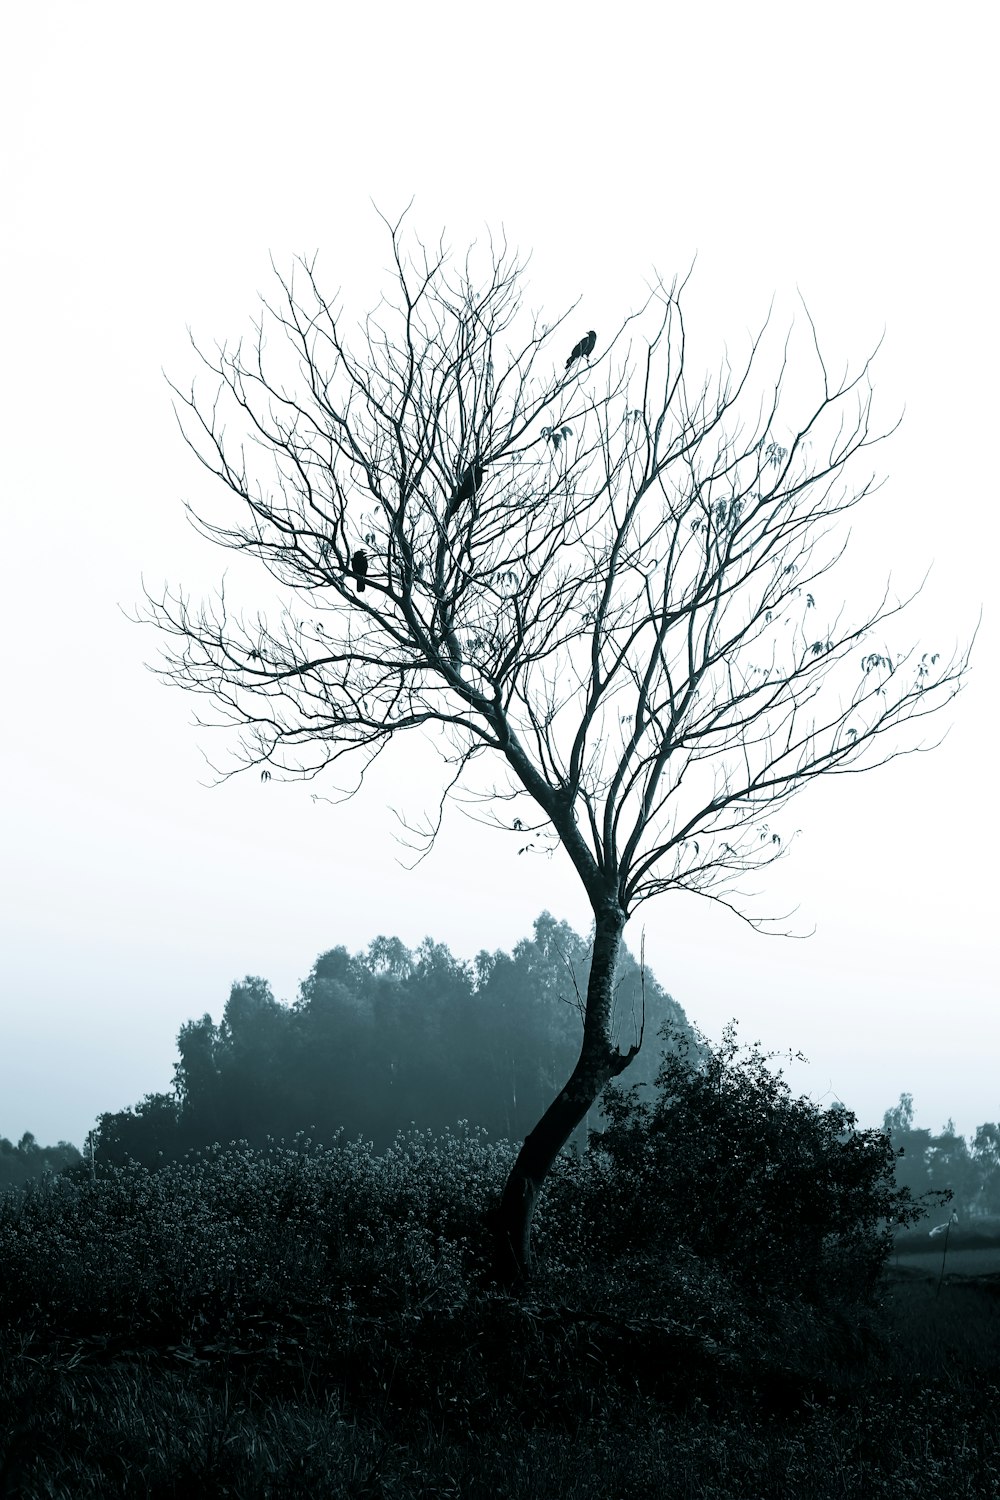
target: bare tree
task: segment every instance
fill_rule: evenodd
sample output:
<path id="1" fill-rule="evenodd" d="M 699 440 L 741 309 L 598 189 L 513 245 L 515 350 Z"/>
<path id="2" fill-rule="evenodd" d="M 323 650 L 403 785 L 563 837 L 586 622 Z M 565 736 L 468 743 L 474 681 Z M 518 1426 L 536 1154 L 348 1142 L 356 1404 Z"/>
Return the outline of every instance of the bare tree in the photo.
<path id="1" fill-rule="evenodd" d="M 401 730 L 442 731 L 455 752 L 440 805 L 425 834 L 432 842 L 449 792 L 482 798 L 484 820 L 563 847 L 583 883 L 596 923 L 578 1063 L 524 1143 L 495 1212 L 499 1275 L 508 1282 L 531 1271 L 530 1226 L 551 1163 L 608 1082 L 628 1066 L 642 1039 L 622 1051 L 613 1042 L 613 979 L 626 921 L 646 899 L 678 887 L 723 902 L 760 928 L 738 881 L 782 855 L 783 837 L 770 820 L 814 777 L 880 765 L 911 745 L 887 734 L 938 709 L 958 691 L 969 651 L 895 653 L 881 631 L 906 604 L 887 593 L 857 619 L 827 605 L 820 585 L 843 552 L 840 519 L 876 487 L 872 474 L 853 477 L 863 452 L 884 436 L 871 430 L 870 365 L 832 381 L 807 313 L 801 374 L 787 389 L 794 329 L 777 345 L 770 379 L 756 380 L 769 348 L 770 314 L 740 369 L 695 383 L 686 368 L 682 285 L 654 281 L 645 305 L 608 341 L 522 312 L 523 264 L 496 244 L 478 280 L 472 253 L 457 269 L 444 247 L 406 254 L 400 220 L 390 230 L 393 292 L 363 323 L 356 353 L 340 312 L 319 292 L 314 259 L 299 261 L 255 326 L 253 343 L 199 355 L 215 379 L 211 402 L 177 390 L 182 431 L 200 458 L 241 503 L 231 525 L 191 518 L 209 540 L 255 557 L 290 594 L 276 626 L 229 613 L 225 598 L 194 608 L 182 592 L 147 596 L 143 616 L 169 635 L 160 675 L 213 699 L 239 740 L 229 775 L 255 767 L 309 779 L 350 753 L 367 763 Z M 472 783 L 473 762 L 488 756 L 499 782 Z M 224 421 L 234 411 L 250 444 L 230 442 Z"/>

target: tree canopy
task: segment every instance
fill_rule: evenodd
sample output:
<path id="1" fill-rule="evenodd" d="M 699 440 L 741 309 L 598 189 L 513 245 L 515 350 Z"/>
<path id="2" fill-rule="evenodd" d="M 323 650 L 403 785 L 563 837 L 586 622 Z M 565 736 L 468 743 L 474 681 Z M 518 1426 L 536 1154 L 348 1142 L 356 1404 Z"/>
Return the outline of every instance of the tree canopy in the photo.
<path id="1" fill-rule="evenodd" d="M 233 984 L 218 1025 L 207 1015 L 180 1029 L 173 1095 L 151 1095 L 134 1109 L 102 1116 L 97 1138 L 97 1156 L 133 1157 L 149 1165 L 192 1148 L 241 1138 L 260 1146 L 269 1137 L 291 1139 L 301 1131 L 317 1141 L 331 1141 L 338 1132 L 371 1140 L 380 1152 L 412 1124 L 439 1134 L 462 1121 L 485 1128 L 493 1138 L 520 1139 L 529 1130 L 579 1051 L 589 945 L 588 940 L 546 912 L 510 953 L 481 951 L 471 964 L 455 958 L 446 946 L 427 938 L 412 952 L 396 937 L 379 936 L 357 955 L 338 945 L 317 957 L 292 1006 L 277 1002 L 266 979 L 250 976 Z M 617 1028 L 627 1040 L 642 1025 L 672 1024 L 682 1035 L 690 1030 L 680 1007 L 624 948 L 620 958 L 616 989 Z M 655 1044 L 645 1047 L 630 1078 L 652 1083 L 659 1060 Z M 597 1104 L 591 1124 L 598 1128 L 606 1116 Z"/>

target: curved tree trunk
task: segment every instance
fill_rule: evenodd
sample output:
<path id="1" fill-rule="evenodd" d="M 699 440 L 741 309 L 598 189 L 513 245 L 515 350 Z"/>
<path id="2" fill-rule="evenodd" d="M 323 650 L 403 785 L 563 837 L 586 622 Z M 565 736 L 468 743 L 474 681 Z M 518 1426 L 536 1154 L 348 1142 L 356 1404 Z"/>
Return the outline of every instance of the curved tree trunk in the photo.
<path id="1" fill-rule="evenodd" d="M 545 1179 L 558 1154 L 598 1098 L 606 1083 L 621 1072 L 637 1051 L 637 1047 L 622 1055 L 610 1041 L 614 974 L 626 919 L 616 901 L 597 912 L 593 952 L 588 982 L 583 1041 L 580 1056 L 566 1085 L 525 1139 L 505 1185 L 500 1201 L 491 1218 L 494 1240 L 494 1277 L 499 1285 L 510 1288 L 528 1279 L 532 1268 L 530 1233 L 535 1209 Z"/>

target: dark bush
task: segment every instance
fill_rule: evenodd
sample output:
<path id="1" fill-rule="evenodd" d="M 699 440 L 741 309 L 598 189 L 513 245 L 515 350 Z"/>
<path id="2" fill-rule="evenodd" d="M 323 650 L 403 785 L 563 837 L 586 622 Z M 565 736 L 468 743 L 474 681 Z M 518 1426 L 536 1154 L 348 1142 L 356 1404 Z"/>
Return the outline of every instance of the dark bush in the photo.
<path id="1" fill-rule="evenodd" d="M 576 1219 L 581 1258 L 639 1270 L 644 1285 L 675 1274 L 689 1260 L 705 1275 L 713 1267 L 740 1293 L 819 1305 L 835 1299 L 870 1298 L 892 1247 L 892 1223 L 910 1224 L 924 1212 L 907 1189 L 894 1185 L 892 1144 L 881 1130 L 857 1131 L 855 1116 L 839 1104 L 823 1110 L 806 1098 L 793 1099 L 780 1071 L 772 1073 L 757 1044 L 742 1059 L 732 1024 L 715 1050 L 665 1026 L 660 1030 L 666 1043 L 652 1101 L 639 1100 L 639 1088 L 606 1091 L 602 1103 L 610 1124 L 592 1137 L 583 1170 L 561 1165 L 553 1188 L 560 1220 Z"/>

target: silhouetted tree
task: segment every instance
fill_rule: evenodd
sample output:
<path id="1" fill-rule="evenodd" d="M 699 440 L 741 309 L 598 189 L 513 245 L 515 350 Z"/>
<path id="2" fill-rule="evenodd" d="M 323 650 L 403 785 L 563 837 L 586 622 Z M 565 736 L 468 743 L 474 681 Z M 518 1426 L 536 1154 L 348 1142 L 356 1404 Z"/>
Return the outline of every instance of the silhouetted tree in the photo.
<path id="1" fill-rule="evenodd" d="M 175 1159 L 192 1146 L 210 1144 L 216 1137 L 211 1133 L 224 1113 L 219 1097 L 212 1098 L 209 1110 L 203 1102 L 201 1113 L 196 1116 L 192 1111 L 182 1125 L 182 1109 L 175 1093 L 150 1093 L 136 1105 L 118 1112 L 104 1112 L 99 1116 L 89 1141 L 88 1164 L 92 1161 L 96 1167 L 132 1159 L 148 1167 L 156 1166 L 161 1158 L 166 1161 Z"/>
<path id="2" fill-rule="evenodd" d="M 931 1135 L 929 1130 L 915 1128 L 912 1094 L 902 1093 L 898 1104 L 884 1113 L 883 1130 L 890 1138 L 896 1154 L 895 1176 L 897 1183 L 908 1188 L 915 1198 L 920 1198 L 932 1188 L 928 1160 Z"/>
<path id="3" fill-rule="evenodd" d="M 964 1214 L 1000 1212 L 1000 1145 L 994 1146 L 996 1126 L 980 1125 L 971 1148 L 965 1138 L 955 1132 L 953 1121 L 949 1120 L 938 1135 L 927 1129 L 914 1127 L 913 1094 L 902 1093 L 898 1104 L 884 1114 L 883 1128 L 890 1136 L 896 1153 L 896 1181 L 905 1186 L 917 1197 L 930 1193 L 951 1192 L 956 1207 Z M 996 1186 L 993 1178 L 994 1168 L 998 1170 Z"/>
<path id="4" fill-rule="evenodd" d="M 912 1131 L 914 1120 L 914 1110 L 913 1097 L 911 1093 L 905 1092 L 900 1095 L 897 1105 L 884 1112 L 883 1121 L 883 1127 L 884 1131 L 891 1134 L 900 1135 Z"/>
<path id="5" fill-rule="evenodd" d="M 544 912 L 512 953 L 479 954 L 474 966 L 455 959 L 446 946 L 427 939 L 412 953 L 396 938 L 376 937 L 365 952 L 352 956 L 340 947 L 319 957 L 292 1007 L 278 1003 L 264 980 L 250 976 L 233 985 L 218 1026 L 206 1018 L 181 1028 L 173 1093 L 149 1095 L 133 1108 L 101 1115 L 95 1135 L 97 1160 L 106 1164 L 130 1157 L 147 1165 L 174 1159 L 188 1149 L 243 1139 L 258 1147 L 269 1136 L 291 1140 L 299 1131 L 326 1142 L 341 1131 L 370 1140 L 381 1151 L 412 1124 L 440 1133 L 464 1120 L 500 1138 L 522 1136 L 544 1108 L 579 1052 L 589 941 Z M 647 970 L 639 998 L 638 968 L 623 945 L 616 999 L 623 1027 L 637 1028 L 642 1007 L 651 1027 L 670 1019 L 687 1028 L 683 1014 Z M 659 1058 L 647 1047 L 636 1064 L 639 1078 L 654 1078 Z M 605 1118 L 597 1105 L 594 1124 Z"/>
<path id="6" fill-rule="evenodd" d="M 873 444 L 869 366 L 832 380 L 808 317 L 802 346 L 781 339 L 765 398 L 753 378 L 765 358 L 766 322 L 738 374 L 691 382 L 680 286 L 656 282 L 641 313 L 625 321 L 603 389 L 553 368 L 548 351 L 563 323 L 521 325 L 521 266 L 502 248 L 478 282 L 470 265 L 454 273 L 444 252 L 406 258 L 399 224 L 390 227 L 397 285 L 355 353 L 345 321 L 319 290 L 314 260 L 300 262 L 268 314 L 303 372 L 302 389 L 291 390 L 264 317 L 251 356 L 239 341 L 202 358 L 221 386 L 208 403 L 178 390 L 193 449 L 245 507 L 241 523 L 198 525 L 217 544 L 257 558 L 290 595 L 279 624 L 244 623 L 226 604 L 193 606 L 183 592 L 147 596 L 147 617 L 166 635 L 164 676 L 216 701 L 241 736 L 235 771 L 271 765 L 291 777 L 311 777 L 352 751 L 369 759 L 405 729 L 437 730 L 454 752 L 448 792 L 490 761 L 481 790 L 523 841 L 559 844 L 585 889 L 595 920 L 579 1058 L 522 1145 L 495 1216 L 499 1276 L 507 1282 L 529 1272 L 532 1214 L 551 1164 L 607 1084 L 638 1055 L 639 1038 L 621 1052 L 612 1039 L 613 988 L 625 924 L 647 898 L 679 888 L 709 896 L 762 925 L 740 896 L 739 878 L 781 856 L 786 837 L 771 820 L 816 776 L 861 771 L 906 747 L 882 737 L 937 710 L 957 692 L 969 653 L 900 652 L 883 635 L 906 602 L 889 597 L 853 613 L 820 589 L 843 549 L 835 527 L 875 486 L 870 473 L 851 483 L 859 457 Z M 361 538 L 377 547 L 383 584 L 362 613 L 348 587 L 348 566 Z M 571 422 L 577 448 L 560 466 L 534 456 L 543 431 Z M 451 506 L 455 475 L 481 463 L 492 477 L 471 506 Z M 255 435 L 252 449 L 233 442 L 232 409 Z M 803 373 L 792 394 L 788 369 L 799 358 Z"/>
<path id="7" fill-rule="evenodd" d="M 977 1197 L 979 1185 L 976 1167 L 965 1138 L 956 1133 L 953 1120 L 949 1119 L 938 1135 L 931 1137 L 927 1153 L 930 1184 L 933 1189 L 946 1189 L 952 1192 L 955 1204 L 966 1214 Z"/>
<path id="8" fill-rule="evenodd" d="M 13 1187 L 18 1187 L 49 1172 L 59 1173 L 81 1161 L 81 1153 L 73 1144 L 60 1140 L 56 1146 L 40 1146 L 32 1132 L 24 1132 L 16 1145 L 4 1137 L 0 1137 L 0 1192 Z"/>
<path id="9" fill-rule="evenodd" d="M 975 1206 L 980 1212 L 1000 1216 L 1000 1127 L 995 1123 L 984 1123 L 977 1128 L 972 1149 L 972 1157 L 976 1167 L 977 1181 L 977 1192 Z"/>

